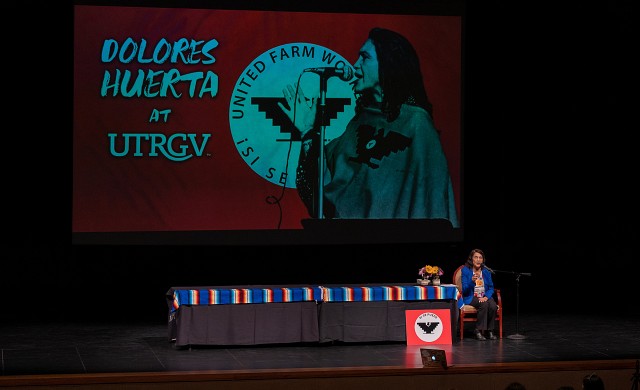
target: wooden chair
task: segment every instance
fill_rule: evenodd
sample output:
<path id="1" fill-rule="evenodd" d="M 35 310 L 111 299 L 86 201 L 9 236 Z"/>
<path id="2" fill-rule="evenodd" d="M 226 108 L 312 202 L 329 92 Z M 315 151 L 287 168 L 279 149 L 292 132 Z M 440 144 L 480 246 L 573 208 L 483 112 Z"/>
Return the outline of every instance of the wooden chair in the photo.
<path id="1" fill-rule="evenodd" d="M 466 304 L 460 309 L 459 316 L 459 321 L 458 325 L 460 334 L 460 339 L 462 340 L 464 336 L 464 324 L 467 322 L 476 322 L 477 318 L 477 310 L 472 306 Z M 495 295 L 494 297 L 497 303 L 497 310 L 495 319 L 498 324 L 499 338 L 502 338 L 503 332 L 502 319 L 503 313 L 501 295 L 500 290 L 494 287 Z M 453 282 L 457 287 L 460 293 L 462 295 L 461 271 L 464 264 L 455 270 L 453 274 Z"/>

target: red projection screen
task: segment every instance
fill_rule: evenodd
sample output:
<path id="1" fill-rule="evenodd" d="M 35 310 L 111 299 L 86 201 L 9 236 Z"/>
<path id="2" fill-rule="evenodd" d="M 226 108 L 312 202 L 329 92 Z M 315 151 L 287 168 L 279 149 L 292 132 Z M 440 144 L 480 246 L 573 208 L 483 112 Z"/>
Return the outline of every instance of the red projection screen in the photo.
<path id="1" fill-rule="evenodd" d="M 75 244 L 269 244 L 461 241 L 462 237 L 462 186 L 463 12 L 457 7 L 451 11 L 403 10 L 400 5 L 389 15 L 372 6 L 365 10 L 304 10 L 220 8 L 178 8 L 89 5 L 74 5 L 72 238 Z M 458 223 L 427 218 L 340 219 L 312 218 L 298 195 L 295 177 L 302 141 L 277 105 L 285 85 L 297 83 L 311 94 L 321 95 L 320 75 L 304 70 L 315 68 L 332 70 L 343 64 L 353 67 L 372 27 L 382 27 L 402 34 L 417 51 L 427 93 L 433 106 L 433 118 L 448 165 Z M 339 109 L 332 110 L 326 129 L 327 141 L 339 137 L 354 114 L 353 84 L 335 76 L 326 79 L 326 101 L 342 101 Z"/>

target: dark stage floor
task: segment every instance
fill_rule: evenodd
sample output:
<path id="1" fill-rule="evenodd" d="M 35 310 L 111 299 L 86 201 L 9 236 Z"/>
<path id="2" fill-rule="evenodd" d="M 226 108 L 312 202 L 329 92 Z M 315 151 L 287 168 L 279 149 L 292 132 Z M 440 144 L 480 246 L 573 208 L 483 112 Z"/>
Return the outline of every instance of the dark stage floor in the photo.
<path id="1" fill-rule="evenodd" d="M 331 344 L 288 344 L 284 345 L 197 347 L 177 350 L 168 340 L 166 323 L 139 323 L 131 324 L 95 323 L 0 324 L 0 346 L 2 362 L 2 376 L 57 374 L 160 372 L 211 370 L 262 370 L 361 367 L 422 367 L 419 346 L 408 346 L 403 343 Z M 496 341 L 476 341 L 470 333 L 461 341 L 457 339 L 453 345 L 438 345 L 432 347 L 445 350 L 449 365 L 496 363 L 636 359 L 640 358 L 640 318 L 617 318 L 589 313 L 584 315 L 536 314 L 521 314 L 517 323 L 518 333 L 527 336 L 522 341 L 506 337 L 516 333 L 516 317 L 506 317 L 504 321 L 504 338 Z"/>

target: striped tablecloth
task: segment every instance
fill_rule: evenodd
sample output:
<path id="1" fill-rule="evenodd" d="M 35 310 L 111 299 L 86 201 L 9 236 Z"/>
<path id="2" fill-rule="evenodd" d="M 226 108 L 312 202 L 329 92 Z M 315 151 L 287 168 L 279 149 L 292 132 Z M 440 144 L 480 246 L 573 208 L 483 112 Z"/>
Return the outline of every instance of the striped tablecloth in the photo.
<path id="1" fill-rule="evenodd" d="M 368 285 L 364 286 L 337 286 L 333 287 L 319 286 L 322 290 L 322 302 L 347 302 L 370 301 L 383 301 L 428 300 L 458 300 L 458 307 L 461 308 L 463 304 L 456 286 L 454 285 L 429 286 L 415 285 L 379 285 L 373 286 Z"/>
<path id="2" fill-rule="evenodd" d="M 205 305 L 238 304 L 317 301 L 315 302 L 345 302 L 431 300 L 457 300 L 458 307 L 462 307 L 463 302 L 455 285 L 428 286 L 414 285 L 391 285 L 333 286 L 275 287 L 247 288 L 177 288 L 173 290 L 173 298 L 172 311 L 176 310 L 182 305 Z"/>
<path id="3" fill-rule="evenodd" d="M 322 301 L 322 289 L 317 286 L 309 286 L 307 287 L 275 287 L 253 288 L 229 288 L 175 289 L 173 292 L 173 300 L 172 311 L 177 310 L 182 305 L 206 305 L 229 304 L 273 303 L 289 302 Z"/>

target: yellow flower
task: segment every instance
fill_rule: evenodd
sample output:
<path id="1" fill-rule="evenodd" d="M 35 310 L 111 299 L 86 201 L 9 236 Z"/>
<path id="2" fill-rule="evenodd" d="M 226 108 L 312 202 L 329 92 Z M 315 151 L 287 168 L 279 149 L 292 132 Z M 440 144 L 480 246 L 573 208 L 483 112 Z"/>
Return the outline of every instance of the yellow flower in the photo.
<path id="1" fill-rule="evenodd" d="M 430 278 L 437 276 L 441 276 L 445 273 L 444 272 L 441 268 L 437 266 L 426 265 L 419 270 L 419 275 L 423 277 Z"/>

